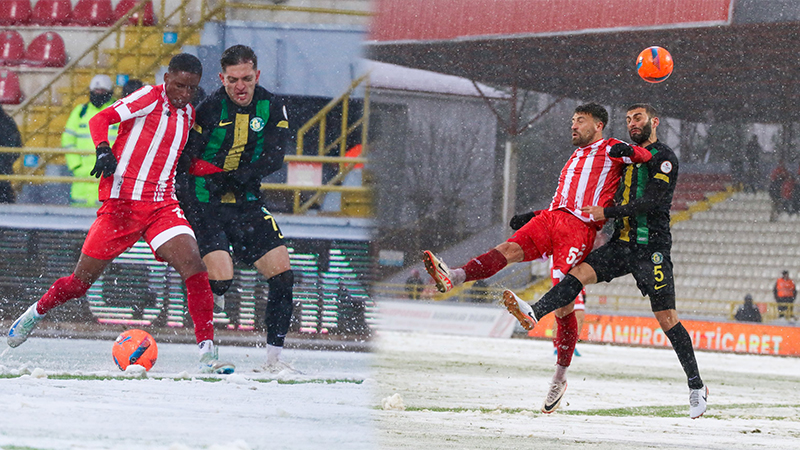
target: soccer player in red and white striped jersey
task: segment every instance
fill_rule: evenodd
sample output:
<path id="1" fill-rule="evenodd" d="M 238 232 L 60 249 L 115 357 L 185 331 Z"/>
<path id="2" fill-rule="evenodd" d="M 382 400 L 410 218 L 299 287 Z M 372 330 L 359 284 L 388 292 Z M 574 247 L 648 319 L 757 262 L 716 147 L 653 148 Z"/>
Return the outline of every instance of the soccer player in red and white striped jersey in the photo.
<path id="1" fill-rule="evenodd" d="M 113 155 L 118 162 L 116 169 L 112 175 L 101 180 L 100 187 L 100 200 L 115 199 L 152 201 L 176 200 L 174 193 L 174 177 L 177 160 L 187 140 L 189 131 L 194 123 L 194 109 L 189 102 L 179 107 L 169 101 L 164 85 L 143 87 L 127 97 L 119 100 L 95 116 L 90 124 L 93 140 L 97 143 L 108 141 L 108 125 L 120 123 L 119 137 L 112 149 Z"/>
<path id="2" fill-rule="evenodd" d="M 194 235 L 174 194 L 174 179 L 177 162 L 194 122 L 194 109 L 189 103 L 197 88 L 202 75 L 202 65 L 195 56 L 180 53 L 172 58 L 162 85 L 144 87 L 94 116 L 89 124 L 92 137 L 97 148 L 97 161 L 91 175 L 101 176 L 100 195 L 103 204 L 97 213 L 97 218 L 90 228 L 75 269 L 71 275 L 57 280 L 47 292 L 12 324 L 7 340 L 10 347 L 17 347 L 23 343 L 37 323 L 50 310 L 72 299 L 81 297 L 112 261 L 141 238 L 145 239 L 158 259 L 168 262 L 179 272 L 186 286 L 188 310 L 195 326 L 195 332 L 200 352 L 200 368 L 202 372 L 233 373 L 233 364 L 219 362 L 213 342 L 213 297 L 206 268 L 202 261 Z M 120 122 L 119 134 L 112 149 L 108 142 L 108 126 Z"/>
<path id="3" fill-rule="evenodd" d="M 572 144 L 578 147 L 562 169 L 557 190 L 549 209 L 532 214 L 510 239 L 491 250 L 469 261 L 466 265 L 453 270 L 429 251 L 423 252 L 423 263 L 440 291 L 445 292 L 467 281 L 489 278 L 510 263 L 532 260 L 552 256 L 554 278 L 558 278 L 583 261 L 592 249 L 596 234 L 605 221 L 596 221 L 589 215 L 581 211 L 582 206 L 611 206 L 625 164 L 648 162 L 652 156 L 646 149 L 629 145 L 615 139 L 603 139 L 603 131 L 608 121 L 608 112 L 600 105 L 593 102 L 576 107 L 572 120 Z M 566 387 L 565 372 L 571 361 L 578 335 L 575 315 L 570 305 L 555 313 L 558 326 L 556 340 L 558 352 L 557 372 L 542 411 L 551 412 L 556 408 Z"/>

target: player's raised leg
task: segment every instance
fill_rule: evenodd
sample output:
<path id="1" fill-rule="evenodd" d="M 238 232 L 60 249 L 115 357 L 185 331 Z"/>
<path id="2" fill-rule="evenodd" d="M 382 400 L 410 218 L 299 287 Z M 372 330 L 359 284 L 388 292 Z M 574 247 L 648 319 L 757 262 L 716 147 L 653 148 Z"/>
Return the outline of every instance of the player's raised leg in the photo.
<path id="1" fill-rule="evenodd" d="M 493 249 L 471 260 L 463 266 L 452 270 L 439 258 L 429 251 L 424 251 L 422 257 L 426 270 L 436 283 L 437 289 L 441 292 L 446 292 L 465 282 L 488 278 L 495 274 L 511 263 L 520 262 L 526 257 L 521 246 L 515 242 L 506 241 Z M 531 260 L 535 258 L 527 258 Z"/>
<path id="2" fill-rule="evenodd" d="M 176 269 L 184 281 L 187 291 L 187 303 L 190 315 L 194 323 L 195 334 L 200 354 L 200 370 L 209 373 L 229 374 L 234 372 L 234 365 L 226 362 L 219 362 L 218 357 L 218 349 L 214 346 L 213 311 L 213 295 L 209 282 L 208 274 L 200 256 L 196 241 L 188 225 L 170 228 L 160 233 L 150 240 L 150 244 L 158 256 Z"/>
<path id="3" fill-rule="evenodd" d="M 39 301 L 33 304 L 18 318 L 14 321 L 8 332 L 7 342 L 10 347 L 17 347 L 25 342 L 39 321 L 43 319 L 48 311 L 73 299 L 82 297 L 96 279 L 100 276 L 111 260 L 102 260 L 90 257 L 82 253 L 74 271 L 71 275 L 58 279 L 42 297 Z"/>

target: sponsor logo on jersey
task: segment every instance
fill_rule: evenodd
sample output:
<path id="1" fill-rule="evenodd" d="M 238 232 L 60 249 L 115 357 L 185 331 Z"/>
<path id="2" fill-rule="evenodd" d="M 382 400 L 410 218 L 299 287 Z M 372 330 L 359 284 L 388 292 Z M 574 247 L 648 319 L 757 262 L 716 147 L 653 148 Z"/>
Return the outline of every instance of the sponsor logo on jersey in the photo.
<path id="1" fill-rule="evenodd" d="M 660 170 L 664 173 L 670 173 L 672 169 L 672 165 L 670 161 L 665 161 L 661 163 Z"/>
<path id="2" fill-rule="evenodd" d="M 251 130 L 255 132 L 259 132 L 263 129 L 265 125 L 265 121 L 260 117 L 254 117 L 254 118 L 250 120 L 249 125 Z"/>
<path id="3" fill-rule="evenodd" d="M 659 252 L 654 252 L 651 256 L 651 261 L 655 264 L 661 264 L 663 261 L 663 255 Z"/>

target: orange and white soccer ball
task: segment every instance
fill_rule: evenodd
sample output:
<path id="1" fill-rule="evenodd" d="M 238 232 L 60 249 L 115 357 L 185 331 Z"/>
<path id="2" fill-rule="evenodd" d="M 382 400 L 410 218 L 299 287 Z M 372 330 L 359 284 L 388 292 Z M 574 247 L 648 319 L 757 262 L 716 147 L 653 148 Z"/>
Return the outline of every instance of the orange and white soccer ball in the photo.
<path id="1" fill-rule="evenodd" d="M 142 366 L 148 371 L 152 368 L 157 359 L 158 351 L 156 342 L 152 336 L 145 331 L 138 329 L 131 329 L 120 334 L 116 339 L 112 349 L 112 355 L 117 366 L 123 371 L 130 365 L 138 365 Z"/>
<path id="2" fill-rule="evenodd" d="M 664 48 L 657 46 L 653 46 L 645 49 L 638 56 L 636 65 L 639 76 L 646 81 L 650 83 L 660 83 L 667 79 L 671 74 L 673 70 L 673 60 L 671 54 Z"/>

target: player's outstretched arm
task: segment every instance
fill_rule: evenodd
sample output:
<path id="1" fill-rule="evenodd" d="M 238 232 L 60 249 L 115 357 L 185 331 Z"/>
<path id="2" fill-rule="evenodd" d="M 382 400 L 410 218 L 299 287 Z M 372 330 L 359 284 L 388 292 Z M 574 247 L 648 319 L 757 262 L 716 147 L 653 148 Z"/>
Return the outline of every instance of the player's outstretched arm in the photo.
<path id="1" fill-rule="evenodd" d="M 652 154 L 645 148 L 635 145 L 630 145 L 621 141 L 614 140 L 611 142 L 615 142 L 608 151 L 608 155 L 613 158 L 622 158 L 627 164 L 632 163 L 644 163 L 650 161 L 652 158 Z"/>

